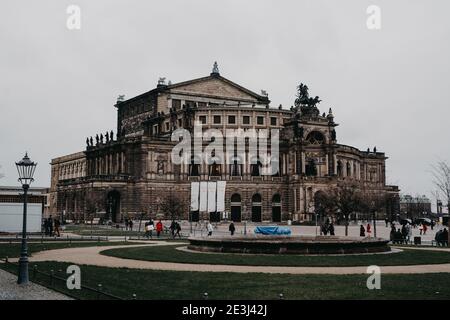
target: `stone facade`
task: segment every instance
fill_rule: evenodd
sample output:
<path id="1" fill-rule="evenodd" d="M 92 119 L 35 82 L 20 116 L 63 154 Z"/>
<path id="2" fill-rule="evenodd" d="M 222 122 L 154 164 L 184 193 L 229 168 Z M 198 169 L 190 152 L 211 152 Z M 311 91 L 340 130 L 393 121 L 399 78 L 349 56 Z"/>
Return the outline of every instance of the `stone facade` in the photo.
<path id="1" fill-rule="evenodd" d="M 312 220 L 315 194 L 320 191 L 325 191 L 343 181 L 350 181 L 363 187 L 383 194 L 388 193 L 398 196 L 398 187 L 385 185 L 385 154 L 374 150 L 361 151 L 355 148 L 337 143 L 335 122 L 332 111 L 320 115 L 317 108 L 293 107 L 289 110 L 270 107 L 268 96 L 257 94 L 213 72 L 210 76 L 175 84 L 166 85 L 161 81 L 155 89 L 125 101 L 118 101 L 116 105 L 118 117 L 116 137 L 109 133 L 88 143 L 85 151 L 51 160 L 52 170 L 50 203 L 53 213 L 63 212 L 72 218 L 85 220 L 87 212 L 93 212 L 119 222 L 124 217 L 145 213 L 154 217 L 160 210 L 161 201 L 170 193 L 176 193 L 189 208 L 191 181 L 205 181 L 226 180 L 226 209 L 234 220 L 263 221 Z M 176 143 L 171 141 L 171 134 L 177 127 L 193 131 L 194 120 L 202 123 L 204 129 L 280 129 L 280 139 L 279 174 L 261 176 L 250 163 L 248 158 L 240 165 L 221 164 L 212 171 L 210 164 L 172 164 L 171 153 Z M 189 219 L 188 208 L 184 218 Z M 204 213 L 200 217 L 207 218 Z"/>

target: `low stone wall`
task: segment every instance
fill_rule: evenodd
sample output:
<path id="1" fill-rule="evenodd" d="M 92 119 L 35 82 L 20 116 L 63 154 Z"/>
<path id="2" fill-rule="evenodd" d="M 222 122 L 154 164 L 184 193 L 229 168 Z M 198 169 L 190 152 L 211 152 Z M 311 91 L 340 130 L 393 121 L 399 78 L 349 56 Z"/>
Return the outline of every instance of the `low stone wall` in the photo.
<path id="1" fill-rule="evenodd" d="M 206 238 L 192 237 L 188 239 L 190 243 L 187 249 L 205 252 L 240 253 L 269 254 L 347 254 L 370 253 L 386 252 L 391 250 L 388 244 L 389 241 L 381 238 L 361 238 L 349 237 L 327 236 L 272 236 L 250 235 L 245 237 L 236 237 Z"/>

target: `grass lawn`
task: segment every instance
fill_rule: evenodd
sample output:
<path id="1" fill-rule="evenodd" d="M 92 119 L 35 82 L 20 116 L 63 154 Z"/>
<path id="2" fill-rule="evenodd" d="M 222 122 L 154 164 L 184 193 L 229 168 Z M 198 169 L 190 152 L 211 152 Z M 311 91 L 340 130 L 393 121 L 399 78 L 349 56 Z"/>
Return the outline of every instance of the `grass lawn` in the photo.
<path id="1" fill-rule="evenodd" d="M 28 251 L 29 255 L 41 251 L 47 250 L 68 248 L 81 247 L 107 246 L 124 245 L 128 245 L 137 244 L 135 241 L 134 243 L 128 242 L 71 242 L 73 243 L 65 242 L 58 242 L 50 243 L 52 242 L 36 243 L 32 243 L 28 242 Z M 19 257 L 20 255 L 21 243 L 11 243 L 13 244 L 5 243 L 0 243 L 0 258 L 10 257 L 9 258 Z"/>
<path id="2" fill-rule="evenodd" d="M 157 247 L 142 247 L 104 250 L 101 254 L 117 257 L 132 259 L 152 261 L 159 261 L 185 263 L 210 264 L 250 265 L 269 266 L 360 266 L 377 265 L 381 266 L 398 265 L 433 264 L 450 263 L 450 252 L 445 252 L 418 250 L 403 250 L 402 252 L 386 254 L 360 255 L 332 256 L 278 255 L 256 255 L 204 253 L 193 253 L 181 251 L 176 249 L 178 246 L 159 246 Z"/>
<path id="3" fill-rule="evenodd" d="M 450 277 L 446 274 L 434 274 L 382 275 L 381 282 L 381 290 L 368 290 L 366 286 L 367 275 L 293 275 L 250 273 L 251 274 L 225 273 L 188 272 L 122 269 L 88 266 L 81 266 L 81 277 L 82 285 L 96 288 L 98 284 L 102 284 L 103 291 L 125 299 L 131 299 L 133 293 L 137 295 L 137 299 L 201 299 L 203 293 L 208 292 L 210 299 L 277 299 L 279 294 L 283 293 L 286 299 L 439 299 L 450 299 Z M 67 277 L 64 272 L 69 264 L 52 262 L 35 263 L 40 271 L 59 270 L 62 277 Z M 83 289 L 70 291 L 71 295 L 83 299 L 96 299 L 100 297 L 96 294 Z M 59 291 L 68 292 L 65 286 L 65 281 L 58 281 L 53 284 Z M 48 277 L 40 276 L 33 281 L 49 286 Z M 18 272 L 16 266 L 0 264 L 0 268 L 5 268 L 14 273 Z"/>

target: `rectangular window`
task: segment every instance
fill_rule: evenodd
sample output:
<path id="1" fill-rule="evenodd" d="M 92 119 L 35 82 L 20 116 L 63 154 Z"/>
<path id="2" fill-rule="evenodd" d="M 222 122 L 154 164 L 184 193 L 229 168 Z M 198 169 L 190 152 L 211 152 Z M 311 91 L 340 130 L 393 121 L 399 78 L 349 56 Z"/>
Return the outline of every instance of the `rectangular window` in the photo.
<path id="1" fill-rule="evenodd" d="M 250 116 L 243 116 L 243 124 L 248 125 L 250 124 Z"/>
<path id="2" fill-rule="evenodd" d="M 183 125 L 183 120 L 182 119 L 178 119 L 178 126 L 180 129 Z"/>
<path id="3" fill-rule="evenodd" d="M 257 124 L 260 125 L 264 125 L 264 117 L 262 116 L 258 116 L 257 119 Z"/>
<path id="4" fill-rule="evenodd" d="M 199 120 L 201 123 L 202 124 L 206 124 L 207 122 L 207 118 L 204 114 L 203 116 L 199 116 Z"/>
<path id="5" fill-rule="evenodd" d="M 206 102 L 198 102 L 197 105 L 198 103 L 198 107 L 206 107 Z"/>
<path id="6" fill-rule="evenodd" d="M 229 115 L 228 118 L 228 123 L 231 124 L 236 124 L 236 116 L 232 115 Z"/>
<path id="7" fill-rule="evenodd" d="M 169 122 L 167 122 L 165 123 L 166 131 L 169 131 L 170 127 L 170 126 Z"/>
<path id="8" fill-rule="evenodd" d="M 177 110 L 181 109 L 181 100 L 175 99 L 173 99 L 172 102 L 172 109 L 173 107 L 176 111 Z"/>
<path id="9" fill-rule="evenodd" d="M 276 126 L 277 124 L 277 118 L 275 117 L 271 117 L 271 126 Z"/>
<path id="10" fill-rule="evenodd" d="M 221 124 L 221 116 L 217 115 L 215 115 L 214 118 L 214 124 Z"/>

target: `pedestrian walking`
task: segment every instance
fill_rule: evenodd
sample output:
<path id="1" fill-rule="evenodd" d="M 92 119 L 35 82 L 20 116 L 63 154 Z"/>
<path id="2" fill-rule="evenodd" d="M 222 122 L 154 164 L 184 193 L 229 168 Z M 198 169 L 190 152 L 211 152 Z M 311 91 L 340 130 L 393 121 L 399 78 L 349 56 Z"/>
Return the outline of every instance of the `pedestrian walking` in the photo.
<path id="1" fill-rule="evenodd" d="M 54 221 L 55 236 L 56 235 L 58 237 L 60 237 L 60 222 L 58 218 L 57 217 Z"/>
<path id="2" fill-rule="evenodd" d="M 162 220 L 159 220 L 156 225 L 156 227 L 157 237 L 159 238 L 161 233 L 163 230 L 163 225 L 161 221 Z"/>
<path id="3" fill-rule="evenodd" d="M 426 224 L 424 222 L 423 225 L 423 235 L 427 235 L 426 234 L 428 228 Z"/>
<path id="4" fill-rule="evenodd" d="M 208 236 L 212 236 L 213 228 L 213 227 L 210 221 L 209 220 L 207 226 Z"/>
<path id="5" fill-rule="evenodd" d="M 232 237 L 233 236 L 235 232 L 235 226 L 233 222 L 231 222 L 229 226 L 229 230 Z"/>
<path id="6" fill-rule="evenodd" d="M 132 231 L 133 229 L 133 222 L 131 218 L 128 223 L 129 227 L 129 230 Z"/>
<path id="7" fill-rule="evenodd" d="M 47 221 L 48 225 L 49 235 L 51 238 L 53 235 L 53 220 L 52 215 L 50 215 Z"/>
<path id="8" fill-rule="evenodd" d="M 330 236 L 334 236 L 335 235 L 335 231 L 333 223 L 331 222 L 329 226 L 328 230 L 330 234 Z"/>
<path id="9" fill-rule="evenodd" d="M 175 232 L 174 239 L 178 234 L 178 236 L 181 240 L 181 233 L 180 235 L 181 230 L 181 226 L 179 222 L 175 222 Z"/>
<path id="10" fill-rule="evenodd" d="M 423 233 L 423 224 L 420 224 L 419 227 L 419 231 L 421 236 Z"/>
<path id="11" fill-rule="evenodd" d="M 361 237 L 365 237 L 365 229 L 363 225 L 361 223 L 360 230 L 360 235 Z"/>
<path id="12" fill-rule="evenodd" d="M 169 228 L 170 229 L 172 238 L 176 237 L 175 236 L 176 223 L 173 219 Z"/>

